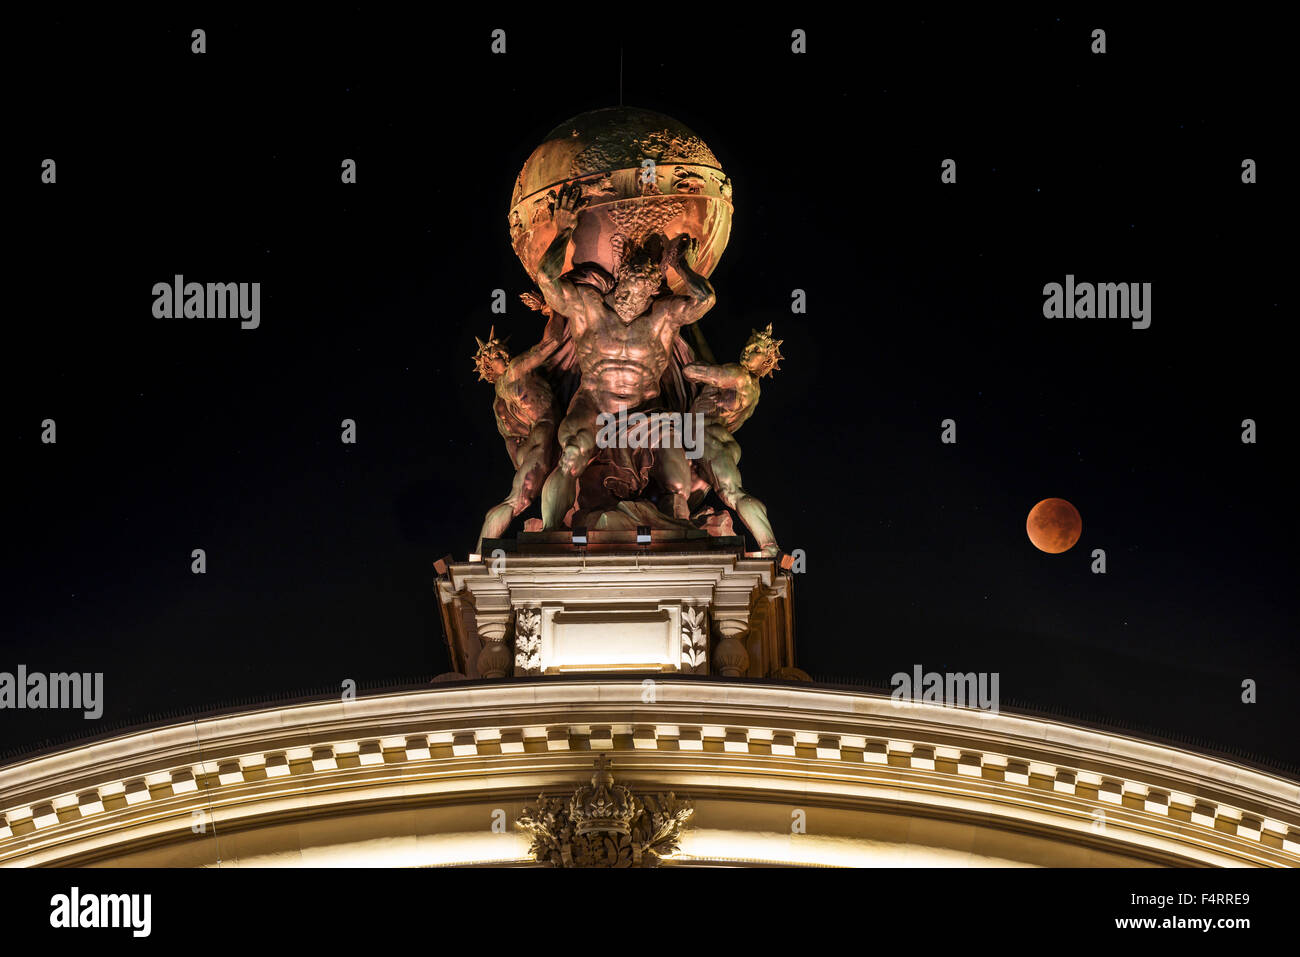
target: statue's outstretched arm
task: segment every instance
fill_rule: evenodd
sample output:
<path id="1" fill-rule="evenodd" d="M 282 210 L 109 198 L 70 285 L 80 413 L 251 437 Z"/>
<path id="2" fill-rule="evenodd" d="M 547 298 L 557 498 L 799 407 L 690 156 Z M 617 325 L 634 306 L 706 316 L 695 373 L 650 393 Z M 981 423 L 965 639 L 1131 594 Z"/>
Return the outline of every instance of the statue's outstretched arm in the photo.
<path id="1" fill-rule="evenodd" d="M 547 360 L 561 345 L 562 337 L 563 321 L 559 314 L 553 312 L 542 340 L 534 346 L 515 357 L 510 364 L 512 374 L 521 375 L 531 372 Z"/>
<path id="2" fill-rule="evenodd" d="M 721 388 L 732 388 L 737 376 L 725 366 L 691 363 L 682 368 L 682 375 L 690 380 Z"/>

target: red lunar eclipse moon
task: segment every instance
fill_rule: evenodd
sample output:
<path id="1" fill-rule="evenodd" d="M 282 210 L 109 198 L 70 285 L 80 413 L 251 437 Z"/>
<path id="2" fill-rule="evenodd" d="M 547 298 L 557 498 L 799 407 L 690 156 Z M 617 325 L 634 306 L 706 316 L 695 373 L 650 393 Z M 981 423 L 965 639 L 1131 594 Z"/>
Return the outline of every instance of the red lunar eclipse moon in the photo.
<path id="1" fill-rule="evenodd" d="M 1058 554 L 1069 550 L 1080 538 L 1082 526 L 1081 517 L 1077 509 L 1068 501 L 1058 498 L 1048 498 L 1039 502 L 1031 509 L 1026 522 L 1026 528 L 1029 539 L 1035 547 L 1044 552 Z"/>

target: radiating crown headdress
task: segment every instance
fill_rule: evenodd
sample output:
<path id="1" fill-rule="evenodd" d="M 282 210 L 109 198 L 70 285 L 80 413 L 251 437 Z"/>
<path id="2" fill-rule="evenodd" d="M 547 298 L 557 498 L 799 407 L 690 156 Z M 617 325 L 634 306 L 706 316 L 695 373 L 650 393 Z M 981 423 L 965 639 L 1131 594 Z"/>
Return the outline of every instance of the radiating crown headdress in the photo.
<path id="1" fill-rule="evenodd" d="M 775 340 L 772 335 L 772 325 L 770 322 L 763 331 L 752 330 L 752 334 L 741 353 L 741 362 L 743 363 L 755 354 L 770 354 L 772 363 L 769 369 L 763 374 L 768 375 L 776 371 L 779 367 L 779 362 L 786 357 L 781 355 L 779 347 L 785 340 Z"/>
<path id="2" fill-rule="evenodd" d="M 473 360 L 481 380 L 487 379 L 487 373 L 490 369 L 490 361 L 497 356 L 508 361 L 509 355 L 504 343 L 510 338 L 499 340 L 495 337 L 495 329 L 493 324 L 489 333 L 489 340 L 485 342 L 477 337 L 478 349 Z"/>

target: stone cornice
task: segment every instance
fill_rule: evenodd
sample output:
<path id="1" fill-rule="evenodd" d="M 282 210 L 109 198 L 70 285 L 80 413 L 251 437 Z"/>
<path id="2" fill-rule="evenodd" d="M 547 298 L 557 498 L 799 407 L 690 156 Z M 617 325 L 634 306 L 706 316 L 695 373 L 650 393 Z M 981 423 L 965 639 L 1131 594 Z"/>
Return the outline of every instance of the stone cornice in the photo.
<path id="1" fill-rule="evenodd" d="M 1045 719 L 925 705 L 900 708 L 887 696 L 809 687 L 657 677 L 650 702 L 640 680 L 585 679 L 435 686 L 422 691 L 265 709 L 136 732 L 0 767 L 0 865 L 59 863 L 135 845 L 189 839 L 192 813 L 200 809 L 228 829 L 308 814 L 329 815 L 404 801 L 467 801 L 536 796 L 538 789 L 568 786 L 590 769 L 591 749 L 615 752 L 621 778 L 706 799 L 790 802 L 992 822 L 996 827 L 1061 835 L 1164 862 L 1295 866 L 1300 863 L 1300 783 L 1190 751 Z"/>

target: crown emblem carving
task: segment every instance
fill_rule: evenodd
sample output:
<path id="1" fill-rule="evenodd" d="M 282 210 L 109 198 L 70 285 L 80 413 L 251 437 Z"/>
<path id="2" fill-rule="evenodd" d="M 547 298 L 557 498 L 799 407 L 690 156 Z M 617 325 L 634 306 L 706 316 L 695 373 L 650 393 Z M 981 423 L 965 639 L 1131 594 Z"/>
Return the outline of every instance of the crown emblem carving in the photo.
<path id="1" fill-rule="evenodd" d="M 578 789 L 569 801 L 569 817 L 575 828 L 575 833 L 579 836 L 595 832 L 630 835 L 631 824 L 638 811 L 635 800 L 627 786 L 615 784 L 609 768 L 610 763 L 606 755 L 600 754 L 597 758 L 591 784 Z"/>
<path id="2" fill-rule="evenodd" d="M 635 796 L 629 788 L 615 783 L 607 756 L 599 754 L 590 784 L 579 787 L 569 798 L 539 796 L 535 806 L 527 806 L 515 825 L 532 837 L 530 851 L 539 863 L 556 867 L 655 867 L 677 852 L 682 829 L 695 811 L 690 801 L 678 799 L 673 793 Z"/>

